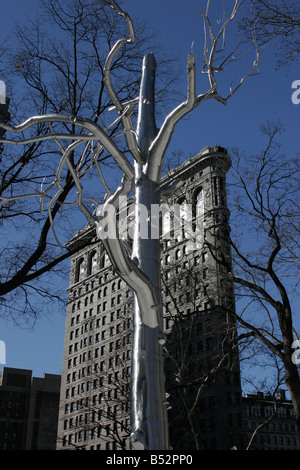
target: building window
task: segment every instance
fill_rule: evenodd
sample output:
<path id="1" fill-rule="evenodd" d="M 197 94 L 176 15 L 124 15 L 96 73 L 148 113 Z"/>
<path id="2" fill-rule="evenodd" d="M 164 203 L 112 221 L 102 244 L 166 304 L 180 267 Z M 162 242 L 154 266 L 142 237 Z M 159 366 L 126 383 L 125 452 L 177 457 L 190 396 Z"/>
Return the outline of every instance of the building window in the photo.
<path id="1" fill-rule="evenodd" d="M 195 192 L 193 196 L 193 217 L 200 218 L 198 217 L 203 217 L 204 213 L 203 193 L 203 189 L 202 188 L 198 188 Z"/>
<path id="2" fill-rule="evenodd" d="M 91 261 L 91 272 L 94 273 L 96 272 L 97 268 L 97 254 L 95 253 L 93 253 Z"/>
<path id="3" fill-rule="evenodd" d="M 264 411 L 265 412 L 265 416 L 267 417 L 271 417 L 273 415 L 274 411 L 275 410 L 271 407 L 266 407 Z"/>
<path id="4" fill-rule="evenodd" d="M 281 408 L 278 409 L 278 417 L 281 418 L 285 418 L 286 416 L 286 411 L 285 409 L 281 407 Z"/>
<path id="5" fill-rule="evenodd" d="M 80 258 L 77 262 L 75 276 L 75 282 L 78 282 L 84 279 L 85 275 L 85 263 L 83 258 Z"/>
<path id="6" fill-rule="evenodd" d="M 179 208 L 179 214 L 178 212 L 177 214 L 175 210 L 174 219 L 174 224 L 175 234 L 177 238 L 178 241 L 182 240 L 186 236 L 189 234 L 190 226 L 192 218 L 192 213 L 191 209 L 190 204 L 188 204 L 185 198 L 181 198 L 177 203 Z M 176 208 L 178 211 L 177 207 Z"/>
<path id="7" fill-rule="evenodd" d="M 92 251 L 89 256 L 88 263 L 88 275 L 94 274 L 97 270 L 97 255 L 96 251 Z"/>
<path id="8" fill-rule="evenodd" d="M 105 253 L 104 258 L 104 267 L 106 267 L 110 265 L 111 264 L 109 256 L 108 257 L 107 253 Z"/>

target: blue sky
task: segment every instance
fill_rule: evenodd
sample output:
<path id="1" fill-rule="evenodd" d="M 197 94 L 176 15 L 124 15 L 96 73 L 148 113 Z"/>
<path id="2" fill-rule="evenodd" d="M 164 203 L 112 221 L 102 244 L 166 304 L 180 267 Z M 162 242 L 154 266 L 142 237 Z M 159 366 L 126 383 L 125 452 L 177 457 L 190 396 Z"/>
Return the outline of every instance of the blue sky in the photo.
<path id="1" fill-rule="evenodd" d="M 257 153 L 263 146 L 263 141 L 258 131 L 261 122 L 281 120 L 286 132 L 282 138 L 283 150 L 291 155 L 298 152 L 299 121 L 300 107 L 292 103 L 292 82 L 300 78 L 300 74 L 295 65 L 289 69 L 283 68 L 276 71 L 273 50 L 269 49 L 260 57 L 259 74 L 247 80 L 243 86 L 225 107 L 219 103 L 208 101 L 195 110 L 191 116 L 178 125 L 169 148 L 171 150 L 182 149 L 187 156 L 197 153 L 205 146 L 218 144 L 226 148 L 239 147 L 250 153 Z M 127 11 L 134 17 L 147 19 L 152 27 L 158 32 L 157 41 L 179 56 L 179 64 L 183 72 L 181 85 L 177 88 L 179 92 L 184 94 L 186 89 L 185 76 L 186 58 L 193 44 L 194 53 L 200 57 L 202 53 L 202 18 L 196 13 L 206 5 L 205 0 L 125 0 L 124 4 Z M 0 319 L 0 340 L 5 341 L 6 347 L 6 366 L 32 369 L 35 376 L 41 376 L 45 373 L 61 374 L 65 315 L 65 311 L 58 311 L 50 318 L 40 317 L 33 329 L 21 329 Z M 11 0 L 1 3 L 1 34 L 2 38 L 11 32 L 15 22 L 21 20 L 25 13 L 34 14 L 39 0 Z M 255 57 L 254 51 L 249 48 L 244 51 L 244 58 L 238 65 L 228 69 L 224 76 L 228 91 L 231 78 L 236 76 L 237 81 L 251 66 Z M 199 74 L 197 92 L 201 93 L 208 88 L 205 76 Z M 223 77 L 220 73 L 219 81 L 224 84 Z M 226 0 L 226 5 L 234 2 Z"/>

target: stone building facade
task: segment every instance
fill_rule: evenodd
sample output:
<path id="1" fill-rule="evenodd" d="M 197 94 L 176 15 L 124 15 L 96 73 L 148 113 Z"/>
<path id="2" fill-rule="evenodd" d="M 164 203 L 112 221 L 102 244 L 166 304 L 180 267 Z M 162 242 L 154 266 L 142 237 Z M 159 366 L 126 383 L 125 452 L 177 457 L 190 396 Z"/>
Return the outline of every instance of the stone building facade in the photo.
<path id="1" fill-rule="evenodd" d="M 286 398 L 286 394 L 284 390 L 278 390 L 276 397 L 265 395 L 261 392 L 257 392 L 252 394 L 245 394 L 242 399 L 243 415 L 244 448 L 249 447 L 250 450 L 300 450 L 300 443 L 298 429 L 297 431 L 296 417 L 291 400 Z"/>
<path id="2" fill-rule="evenodd" d="M 96 449 L 128 448 L 129 421 L 128 406 L 130 373 L 131 315 L 131 294 L 122 281 L 115 276 L 107 256 L 100 243 L 95 242 L 95 230 L 82 230 L 71 240 L 70 246 L 76 243 L 82 244 L 83 240 L 89 239 L 93 248 L 79 250 L 72 262 L 66 321 L 63 361 L 61 396 L 58 427 L 58 449 L 63 448 L 75 449 L 79 448 Z"/>
<path id="3" fill-rule="evenodd" d="M 229 229 L 229 214 L 226 198 L 226 174 L 230 166 L 230 159 L 225 149 L 207 147 L 197 155 L 166 175 L 161 182 L 165 189 L 177 181 L 181 181 L 172 192 L 165 190 L 162 202 L 166 208 L 162 216 L 161 250 L 163 305 L 166 341 L 164 358 L 171 446 L 175 449 L 228 449 L 234 446 L 240 447 L 242 436 L 241 390 L 238 357 L 234 350 L 228 362 L 228 348 L 235 333 L 235 325 L 230 313 L 234 307 L 234 294 L 228 271 L 216 261 L 220 252 L 227 268 L 231 262 L 229 246 L 225 239 Z M 130 395 L 132 294 L 126 285 L 115 275 L 110 262 L 92 228 L 86 228 L 76 234 L 69 243 L 70 247 L 78 246 L 78 252 L 72 257 L 66 320 L 57 449 L 128 449 L 130 430 Z"/>
<path id="4" fill-rule="evenodd" d="M 163 274 L 165 330 L 168 338 L 165 354 L 166 383 L 171 407 L 169 414 L 171 441 L 175 449 L 227 449 L 241 445 L 242 426 L 240 373 L 237 353 L 233 351 L 230 362 L 228 358 L 228 346 L 236 333 L 235 324 L 231 313 L 235 308 L 233 286 L 229 276 L 231 265 L 230 247 L 228 242 L 229 222 L 229 214 L 226 195 L 226 174 L 230 167 L 230 159 L 225 149 L 219 147 L 212 149 L 208 147 L 173 171 L 161 182 L 165 185 L 171 184 L 172 180 L 180 180 L 184 183 L 171 197 L 169 204 L 179 203 L 180 217 L 190 222 L 178 228 L 175 223 L 175 232 L 169 239 L 163 240 L 163 253 L 162 258 Z M 220 257 L 225 262 L 219 263 Z"/>

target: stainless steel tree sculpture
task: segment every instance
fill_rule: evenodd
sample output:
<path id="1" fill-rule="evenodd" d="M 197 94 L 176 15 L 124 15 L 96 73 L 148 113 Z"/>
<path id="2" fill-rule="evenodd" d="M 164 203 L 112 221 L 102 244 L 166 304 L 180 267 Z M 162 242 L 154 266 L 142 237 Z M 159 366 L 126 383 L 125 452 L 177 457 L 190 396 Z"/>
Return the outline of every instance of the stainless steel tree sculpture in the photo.
<path id="1" fill-rule="evenodd" d="M 51 221 L 51 207 L 61 194 L 62 188 L 60 180 L 65 166 L 73 177 L 77 190 L 77 204 L 91 224 L 95 226 L 98 238 L 102 241 L 116 273 L 132 288 L 134 295 L 131 406 L 132 448 L 137 449 L 169 449 L 169 443 L 162 352 L 162 346 L 164 342 L 160 278 L 160 239 L 150 235 L 157 226 L 157 221 L 151 214 L 152 205 L 159 205 L 164 192 L 171 188 L 161 188 L 160 181 L 164 156 L 176 125 L 179 120 L 205 100 L 214 99 L 224 104 L 238 89 L 247 77 L 255 71 L 258 61 L 258 52 L 252 68 L 226 97 L 219 96 L 215 75 L 232 57 L 233 51 L 216 65 L 218 53 L 224 50 L 225 31 L 228 24 L 235 17 L 241 1 L 235 0 L 232 11 L 215 36 L 208 15 L 210 0 L 203 15 L 205 37 L 204 44 L 204 63 L 203 72 L 207 74 L 209 81 L 208 90 L 202 94 L 196 94 L 196 67 L 193 53 L 187 56 L 187 98 L 166 117 L 160 129 L 155 128 L 155 97 L 154 90 L 156 67 L 155 59 L 151 53 L 144 57 L 139 98 L 123 104 L 114 91 L 111 74 L 111 66 L 121 48 L 135 42 L 135 33 L 131 17 L 113 0 L 106 0 L 105 4 L 113 8 L 115 12 L 126 20 L 129 36 L 118 40 L 108 54 L 104 72 L 106 89 L 110 96 L 122 127 L 130 157 L 125 156 L 108 133 L 97 124 L 82 117 L 50 114 L 32 117 L 19 125 L 0 124 L 7 132 L 22 133 L 36 125 L 48 124 L 49 133 L 38 137 L 2 140 L 7 144 L 23 145 L 34 141 L 51 140 L 57 144 L 62 154 L 54 181 L 47 187 L 19 197 L 40 197 L 42 211 L 45 198 L 49 198 L 48 215 Z M 101 181 L 107 193 L 104 201 L 94 213 L 85 201 L 80 164 L 75 169 L 69 156 L 79 145 L 84 145 L 83 153 L 89 151 L 91 156 L 91 166 L 96 167 Z M 118 228 L 118 218 L 111 215 L 120 211 L 120 201 L 125 201 L 134 190 L 134 221 L 133 248 L 131 254 L 120 236 Z M 99 159 L 104 149 L 110 154 L 123 174 L 121 184 L 114 192 L 110 191 L 99 164 Z M 69 125 L 78 132 L 71 133 L 54 131 L 53 125 L 58 123 Z M 136 129 L 133 124 L 133 112 L 138 102 L 138 115 Z M 114 229 L 113 234 L 106 230 L 112 220 Z M 8 197 L 1 200 L 2 205 L 12 199 Z M 68 145 L 62 145 L 67 140 L 72 142 Z M 145 225 L 141 234 L 141 223 Z M 54 196 L 49 196 L 55 188 Z"/>

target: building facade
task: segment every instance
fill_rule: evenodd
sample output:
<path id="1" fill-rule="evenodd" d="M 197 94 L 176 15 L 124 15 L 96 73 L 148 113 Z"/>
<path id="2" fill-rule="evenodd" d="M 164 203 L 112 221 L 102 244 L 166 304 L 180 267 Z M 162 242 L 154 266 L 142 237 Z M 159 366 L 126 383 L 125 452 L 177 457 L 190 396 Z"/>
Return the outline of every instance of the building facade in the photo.
<path id="1" fill-rule="evenodd" d="M 94 230 L 82 230 L 71 240 L 69 247 L 76 243 L 79 247 L 89 239 L 92 249 L 81 248 L 71 262 L 70 286 L 68 292 L 68 298 L 63 360 L 62 379 L 57 448 L 77 449 L 82 448 L 100 450 L 119 448 L 129 448 L 128 437 L 130 433 L 129 414 L 129 399 L 131 356 L 131 312 L 132 298 L 131 293 L 124 283 L 114 274 L 109 260 L 101 245 L 95 238 Z"/>
<path id="2" fill-rule="evenodd" d="M 296 417 L 291 400 L 287 399 L 284 390 L 278 390 L 277 397 L 267 396 L 260 392 L 252 394 L 245 394 L 242 399 L 244 437 L 245 441 L 244 448 L 249 447 L 250 450 L 300 450 L 300 444 L 299 435 L 296 422 Z"/>
<path id="3" fill-rule="evenodd" d="M 241 388 L 238 356 L 233 349 L 229 359 L 228 350 L 236 332 L 235 323 L 232 316 L 235 308 L 233 285 L 228 274 L 231 270 L 231 255 L 228 241 L 229 225 L 229 213 L 226 194 L 226 174 L 230 167 L 230 159 L 225 149 L 208 147 L 166 176 L 162 183 L 168 185 L 175 181 L 181 180 L 181 186 L 168 200 L 168 205 L 178 204 L 179 218 L 188 222 L 178 225 L 171 223 L 171 237 L 162 238 L 163 293 L 165 328 L 168 339 L 165 350 L 165 360 L 166 380 L 170 406 L 169 415 L 171 442 L 175 449 L 200 449 L 217 450 L 229 449 L 235 446 L 240 447 L 242 440 Z"/>
<path id="4" fill-rule="evenodd" d="M 234 308 L 234 294 L 228 271 L 231 261 L 229 245 L 226 240 L 229 228 L 229 214 L 226 198 L 226 174 L 230 166 L 230 159 L 225 149 L 207 147 L 197 155 L 166 175 L 161 182 L 164 189 L 179 180 L 176 191 L 163 191 L 161 223 L 161 248 L 163 305 L 166 340 L 164 357 L 171 446 L 175 449 L 228 449 L 234 446 L 240 447 L 242 438 L 241 390 L 238 357 L 234 350 L 228 356 L 228 349 L 235 332 L 235 325 L 231 313 Z M 86 228 L 74 235 L 68 246 L 79 248 L 72 258 L 66 320 L 57 449 L 128 449 L 130 430 L 130 395 L 132 294 L 124 282 L 115 275 L 109 260 L 92 228 Z M 217 261 L 217 254 L 221 254 L 227 269 Z"/>
<path id="5" fill-rule="evenodd" d="M 4 367 L 1 374 L 0 381 L 0 450 L 55 450 L 56 444 L 59 401 L 60 383 L 61 376 L 50 374 L 45 374 L 43 378 L 38 378 L 32 377 L 32 370 L 19 369 Z"/>

